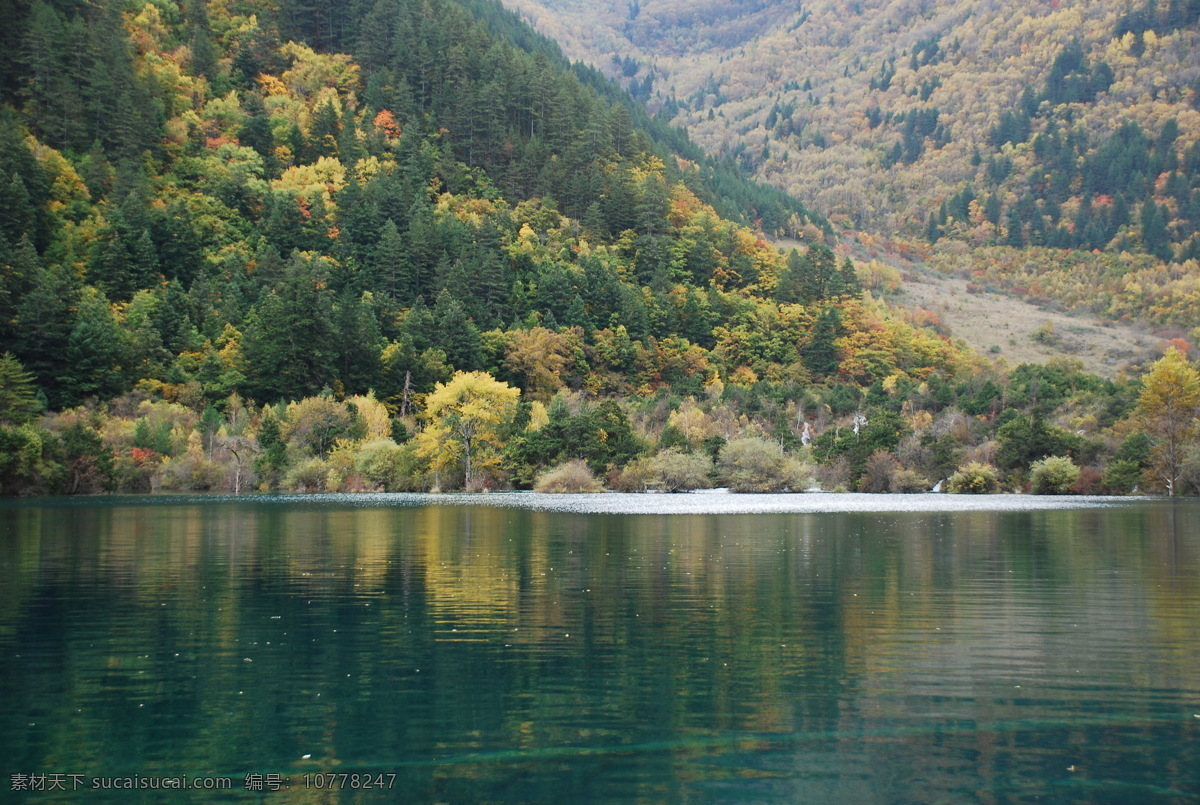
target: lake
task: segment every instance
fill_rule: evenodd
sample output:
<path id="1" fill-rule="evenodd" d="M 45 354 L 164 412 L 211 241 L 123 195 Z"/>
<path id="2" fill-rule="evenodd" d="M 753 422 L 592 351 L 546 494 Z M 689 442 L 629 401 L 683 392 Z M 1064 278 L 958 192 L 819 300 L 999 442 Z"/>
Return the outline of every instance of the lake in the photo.
<path id="1" fill-rule="evenodd" d="M 20 801 L 523 802 L 1195 802 L 1200 800 L 1200 502 L 1080 498 L 830 495 L 709 495 L 420 495 L 102 498 L 0 502 L 0 799 Z M 158 787 L 219 786 L 166 793 Z"/>

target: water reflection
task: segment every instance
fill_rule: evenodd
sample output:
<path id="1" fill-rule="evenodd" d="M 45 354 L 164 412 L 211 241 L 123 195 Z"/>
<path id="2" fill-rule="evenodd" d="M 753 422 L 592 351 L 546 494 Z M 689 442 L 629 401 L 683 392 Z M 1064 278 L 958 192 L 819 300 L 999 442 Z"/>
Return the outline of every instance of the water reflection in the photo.
<path id="1" fill-rule="evenodd" d="M 592 513 L 408 499 L 401 506 L 327 500 L 12 505 L 3 508 L 0 603 L 0 746 L 13 772 L 59 771 L 89 774 L 231 774 L 278 772 L 294 779 L 281 801 L 338 798 L 302 788 L 304 771 L 387 771 L 415 801 L 549 801 L 558 799 L 902 801 L 1063 799 L 1185 801 L 1200 795 L 1200 640 L 1200 508 L 1190 503 L 999 511 L 922 510 L 673 515 Z M 346 801 L 388 801 L 383 793 L 344 792 Z"/>

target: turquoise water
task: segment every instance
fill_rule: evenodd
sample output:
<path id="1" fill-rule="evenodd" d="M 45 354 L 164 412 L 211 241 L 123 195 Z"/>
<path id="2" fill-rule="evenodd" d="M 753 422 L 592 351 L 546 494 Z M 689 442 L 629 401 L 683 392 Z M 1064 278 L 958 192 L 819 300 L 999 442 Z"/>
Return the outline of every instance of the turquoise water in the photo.
<path id="1" fill-rule="evenodd" d="M 1194 502 L 823 495 L 705 496 L 405 496 L 98 499 L 0 502 L 0 799 L 20 801 L 525 802 L 1195 802 L 1200 800 L 1200 505 Z M 175 776 L 227 779 L 227 790 L 111 790 L 114 784 L 158 785 Z M 66 790 L 25 791 L 31 776 L 48 774 Z"/>

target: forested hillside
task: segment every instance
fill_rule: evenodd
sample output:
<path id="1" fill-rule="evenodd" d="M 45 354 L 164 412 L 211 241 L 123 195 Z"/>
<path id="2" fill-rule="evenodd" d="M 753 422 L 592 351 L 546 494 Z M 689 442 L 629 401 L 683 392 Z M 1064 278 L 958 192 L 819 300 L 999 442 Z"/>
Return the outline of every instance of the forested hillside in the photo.
<path id="1" fill-rule="evenodd" d="M 1200 487 L 1200 455 L 1157 452 L 1153 405 L 1136 376 L 1100 381 L 1069 362 L 1005 372 L 937 331 L 935 320 L 896 316 L 863 291 L 887 287 L 895 271 L 872 261 L 857 266 L 828 248 L 825 222 L 786 195 L 748 183 L 729 162 L 714 162 L 591 69 L 569 66 L 556 49 L 493 2 L 384 0 L 372 3 L 40 2 L 6 4 L 0 144 L 0 492 L 165 489 L 396 489 L 558 486 L 685 489 L 720 483 L 742 490 L 858 487 L 873 491 L 919 490 L 969 464 L 959 487 L 1036 484 L 1049 458 L 1083 491 Z M 1147 377 L 1194 370 L 1174 351 Z M 802 246 L 783 254 L 769 245 L 767 235 L 798 236 Z"/>
<path id="2" fill-rule="evenodd" d="M 1200 310 L 1192 301 L 1200 249 L 1200 5 L 1192 0 L 988 2 L 930 3 L 917 0 L 840 2 L 685 4 L 672 0 L 584 3 L 573 0 L 506 0 L 581 57 L 619 77 L 665 119 L 686 126 L 698 142 L 831 215 L 835 221 L 873 236 L 908 241 L 905 253 L 922 257 L 921 244 L 942 244 L 939 253 L 961 254 L 951 243 L 1020 251 L 1023 247 L 1152 255 L 1158 263 L 1153 282 L 1160 287 L 1191 279 L 1167 292 L 1138 299 L 1157 325 L 1195 326 Z"/>

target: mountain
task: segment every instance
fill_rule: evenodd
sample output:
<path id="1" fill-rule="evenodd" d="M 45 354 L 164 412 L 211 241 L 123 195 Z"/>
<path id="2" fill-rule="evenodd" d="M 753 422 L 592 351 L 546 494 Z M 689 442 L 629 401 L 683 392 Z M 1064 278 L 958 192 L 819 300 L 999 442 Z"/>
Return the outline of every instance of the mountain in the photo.
<path id="1" fill-rule="evenodd" d="M 0 116 L 0 493 L 175 489 L 365 490 L 533 485 L 538 474 L 575 459 L 567 479 L 587 489 L 594 474 L 618 488 L 686 488 L 718 482 L 742 488 L 806 488 L 815 472 L 826 488 L 918 490 L 966 465 L 995 461 L 1007 485 L 1025 485 L 1042 457 L 1089 468 L 1078 489 L 1125 492 L 1160 461 L 1140 428 L 1137 375 L 1097 378 L 1072 360 L 1007 368 L 949 337 L 930 311 L 896 311 L 874 297 L 899 283 L 899 271 L 878 260 L 851 261 L 825 220 L 783 192 L 746 181 L 736 160 L 709 156 L 594 69 L 574 64 L 500 5 L 486 0 L 275 1 L 6 1 Z M 1148 474 L 1148 484 L 1200 488 L 1198 467 L 1173 454 L 1170 479 Z M 1192 378 L 1183 339 L 1156 374 Z M 734 13 L 720 37 L 749 36 Z M 785 254 L 771 242 L 786 235 L 803 241 Z M 1159 346 L 1149 341 L 1135 358 L 1153 359 Z M 963 478 L 1002 477 L 976 467 Z M 753 24 L 775 25 L 769 6 Z"/>
<path id="2" fill-rule="evenodd" d="M 1116 265 L 1090 263 L 1086 275 L 1116 284 L 1124 274 L 1150 271 L 1160 287 L 1200 271 L 1200 3 L 1190 0 L 1139 3 L 1054 0 L 1043 2 L 880 0 L 684 4 L 675 0 L 578 2 L 574 0 L 505 0 L 576 57 L 590 62 L 623 81 L 663 119 L 686 127 L 694 139 L 713 153 L 732 157 L 761 179 L 795 194 L 842 226 L 926 252 L 923 243 L 960 272 L 989 271 L 989 281 L 1005 282 L 990 270 L 996 251 L 978 257 L 952 245 L 1020 250 L 1033 246 L 1032 259 L 1053 274 L 1054 255 L 1040 250 L 1110 253 Z M 1185 300 L 1191 290 L 1176 286 L 1170 294 L 1138 298 L 1150 324 L 1186 329 L 1200 311 Z M 1108 295 L 1084 309 L 1118 318 L 1129 305 Z M 1046 285 L 1070 284 L 1070 276 L 1053 275 Z M 1007 283 L 1010 291 L 1028 290 L 1024 281 Z M 1005 263 L 1024 259 L 1005 251 Z"/>
<path id="3" fill-rule="evenodd" d="M 713 212 L 821 241 L 821 221 L 784 193 L 749 182 L 728 164 L 709 159 L 680 132 L 650 119 L 634 101 L 595 72 L 568 64 L 555 47 L 492 2 L 380 2 L 369 5 L 172 3 L 140 6 L 39 2 L 14 8 L 0 132 L 2 292 L 0 298 L 0 340 L 33 372 L 54 408 L 121 391 L 136 383 L 187 384 L 207 365 L 220 376 L 222 349 L 248 358 L 242 380 L 211 381 L 226 394 L 234 388 L 263 400 L 312 393 L 331 383 L 352 390 L 380 387 L 379 356 L 351 354 L 365 337 L 395 340 L 429 316 L 449 319 L 440 336 L 413 332 L 409 349 L 441 348 L 445 367 L 476 368 L 479 332 L 536 316 L 605 328 L 619 311 L 635 339 L 677 333 L 673 315 L 645 309 L 639 289 L 644 283 L 662 296 L 683 280 L 696 304 L 716 270 L 730 289 L 768 280 L 756 263 L 766 244 Z M 608 288 L 603 304 L 574 279 L 594 247 L 613 249 L 612 258 L 592 257 L 593 281 Z M 541 252 L 556 238 L 563 254 L 547 262 L 514 253 L 527 230 Z M 323 336 L 304 346 L 280 339 L 294 326 Z M 303 286 L 315 282 L 323 292 L 299 309 Z M 674 236 L 685 222 L 698 233 L 684 241 Z"/>

